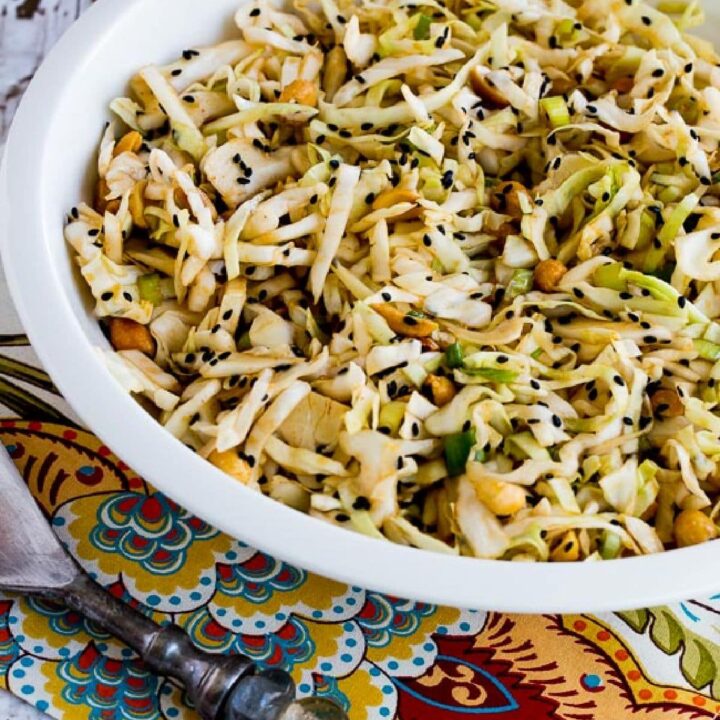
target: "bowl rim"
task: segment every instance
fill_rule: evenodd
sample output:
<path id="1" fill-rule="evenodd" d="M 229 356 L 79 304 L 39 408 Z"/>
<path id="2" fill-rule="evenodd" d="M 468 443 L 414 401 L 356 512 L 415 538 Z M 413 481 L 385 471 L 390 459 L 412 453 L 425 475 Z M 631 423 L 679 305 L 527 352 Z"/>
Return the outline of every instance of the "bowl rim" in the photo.
<path id="1" fill-rule="evenodd" d="M 15 305 L 34 349 L 63 395 L 89 429 L 156 488 L 219 529 L 286 562 L 339 581 L 401 597 L 452 606 L 515 612 L 580 612 L 630 609 L 713 592 L 720 584 L 707 570 L 720 556 L 720 541 L 658 554 L 612 561 L 561 564 L 512 562 L 441 555 L 369 538 L 334 526 L 291 509 L 237 483 L 177 441 L 135 402 L 109 374 L 80 324 L 44 245 L 63 241 L 59 219 L 49 212 L 37 179 L 49 149 L 47 135 L 65 91 L 91 55 L 97 56 L 107 38 L 106 30 L 141 3 L 151 8 L 164 0 L 127 0 L 123 4 L 100 0 L 73 24 L 47 56 L 24 96 L 9 133 L 0 178 L 1 251 L 7 279 Z M 22 238 L 22 242 L 10 242 L 11 237 Z"/>

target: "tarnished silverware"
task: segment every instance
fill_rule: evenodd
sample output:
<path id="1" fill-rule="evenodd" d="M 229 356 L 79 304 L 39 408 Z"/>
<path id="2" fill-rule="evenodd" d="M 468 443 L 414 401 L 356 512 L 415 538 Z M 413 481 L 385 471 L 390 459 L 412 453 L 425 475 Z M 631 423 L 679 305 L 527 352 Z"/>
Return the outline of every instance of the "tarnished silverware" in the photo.
<path id="1" fill-rule="evenodd" d="M 295 699 L 295 686 L 289 674 L 282 670 L 261 670 L 247 657 L 210 654 L 197 649 L 181 629 L 174 625 L 161 626 L 112 596 L 87 576 L 65 552 L 4 449 L 0 445 L 0 589 L 45 597 L 62 603 L 98 624 L 133 648 L 152 671 L 181 680 L 202 720 L 346 720 L 346 714 L 333 702 L 318 698 Z"/>

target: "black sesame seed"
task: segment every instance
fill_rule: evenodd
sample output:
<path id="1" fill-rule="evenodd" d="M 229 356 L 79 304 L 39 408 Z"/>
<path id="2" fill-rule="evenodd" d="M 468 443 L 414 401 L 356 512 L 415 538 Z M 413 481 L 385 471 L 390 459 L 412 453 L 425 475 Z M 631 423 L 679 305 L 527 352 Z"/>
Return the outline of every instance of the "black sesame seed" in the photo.
<path id="1" fill-rule="evenodd" d="M 552 422 L 555 427 L 560 428 L 562 425 L 562 421 L 560 417 L 554 414 L 552 416 Z"/>
<path id="2" fill-rule="evenodd" d="M 123 297 L 126 301 L 131 302 L 133 301 L 132 295 L 128 292 L 123 292 Z"/>
<path id="3" fill-rule="evenodd" d="M 642 16 L 641 19 L 644 25 L 649 26 L 652 24 L 652 20 L 650 17 L 646 16 Z"/>
<path id="4" fill-rule="evenodd" d="M 621 387 L 625 387 L 625 382 L 621 376 L 617 374 L 613 376 L 613 382 L 617 385 Z"/>
<path id="5" fill-rule="evenodd" d="M 260 8 L 254 8 L 250 11 L 249 16 L 254 17 L 255 17 L 259 16 L 261 12 Z"/>
<path id="6" fill-rule="evenodd" d="M 182 74 L 182 69 L 178 68 L 171 70 L 171 76 L 176 77 Z"/>
<path id="7" fill-rule="evenodd" d="M 466 420 L 463 424 L 462 429 L 463 432 L 467 432 L 471 429 L 472 425 L 471 421 L 470 420 Z"/>
<path id="8" fill-rule="evenodd" d="M 371 506 L 370 502 L 367 498 L 363 496 L 359 496 L 354 500 L 353 505 L 353 509 L 358 510 L 369 510 Z"/>
<path id="9" fill-rule="evenodd" d="M 108 291 L 101 294 L 101 300 L 106 302 L 112 299 L 113 297 L 113 293 Z"/>

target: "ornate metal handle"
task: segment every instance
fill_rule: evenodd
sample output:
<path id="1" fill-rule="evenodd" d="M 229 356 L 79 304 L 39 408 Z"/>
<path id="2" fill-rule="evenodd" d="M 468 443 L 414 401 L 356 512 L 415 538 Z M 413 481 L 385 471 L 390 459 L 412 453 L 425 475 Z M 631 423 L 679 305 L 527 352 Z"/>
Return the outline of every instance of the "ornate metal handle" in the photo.
<path id="1" fill-rule="evenodd" d="M 184 684 L 190 698 L 203 720 L 278 720 L 294 699 L 295 689 L 293 681 L 286 672 L 279 670 L 256 673 L 257 667 L 246 657 L 214 655 L 198 650 L 180 628 L 174 625 L 161 626 L 109 594 L 82 572 L 78 572 L 77 576 L 67 585 L 60 589 L 47 592 L 46 596 L 59 600 L 122 639 L 140 655 L 143 660 L 153 671 L 176 678 Z"/>

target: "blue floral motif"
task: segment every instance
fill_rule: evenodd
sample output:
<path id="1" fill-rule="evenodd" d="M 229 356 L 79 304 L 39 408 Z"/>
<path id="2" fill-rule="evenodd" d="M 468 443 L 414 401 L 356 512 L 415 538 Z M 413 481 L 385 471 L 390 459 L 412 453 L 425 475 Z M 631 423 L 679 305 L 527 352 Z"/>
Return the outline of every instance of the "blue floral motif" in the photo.
<path id="1" fill-rule="evenodd" d="M 109 716 L 133 720 L 150 720 L 158 717 L 158 687 L 161 681 L 143 668 L 139 661 L 120 661 L 104 657 L 93 645 L 89 645 L 83 653 L 59 664 L 57 671 L 58 677 L 66 683 L 62 690 L 62 698 L 70 704 L 92 708 L 89 716 L 91 720 L 105 720 Z"/>
<path id="2" fill-rule="evenodd" d="M 369 646 L 378 648 L 388 646 L 393 636 L 407 637 L 413 635 L 420 625 L 422 619 L 433 615 L 436 611 L 436 606 L 431 604 L 407 601 L 374 593 L 368 593 L 365 606 L 356 618 L 367 640 Z"/>
<path id="3" fill-rule="evenodd" d="M 306 662 L 315 654 L 316 646 L 306 626 L 299 618 L 291 617 L 286 624 L 277 631 L 266 635 L 246 635 L 235 633 L 218 624 L 206 610 L 202 609 L 181 621 L 185 630 L 196 645 L 210 651 L 232 654 L 239 653 L 249 656 L 261 667 L 280 667 L 291 671 L 295 665 Z"/>
<path id="4" fill-rule="evenodd" d="M 250 602 L 259 605 L 266 602 L 271 598 L 275 591 L 286 592 L 297 588 L 305 583 L 307 575 L 304 571 L 286 564 L 259 552 L 244 563 L 233 565 L 217 565 L 217 588 L 219 592 L 232 597 L 241 597 Z"/>
<path id="5" fill-rule="evenodd" d="M 90 538 L 93 545 L 108 553 L 117 552 L 129 559 L 139 563 L 145 570 L 157 575 L 169 575 L 178 571 L 186 562 L 188 549 L 192 542 L 211 538 L 219 534 L 217 530 L 184 510 L 159 492 L 148 496 L 129 492 L 115 494 L 98 508 L 97 524 L 92 530 Z"/>
<path id="6" fill-rule="evenodd" d="M 47 619 L 51 629 L 58 634 L 71 637 L 82 631 L 96 640 L 105 640 L 111 637 L 108 633 L 103 630 L 80 614 L 52 601 L 30 596 L 27 600 L 29 608 Z"/>
<path id="7" fill-rule="evenodd" d="M 238 635 L 236 641 L 237 651 L 250 657 L 262 667 L 281 667 L 289 671 L 296 665 L 305 662 L 311 658 L 315 652 L 316 647 L 304 623 L 296 617 L 292 617 L 278 632 L 263 636 Z"/>

